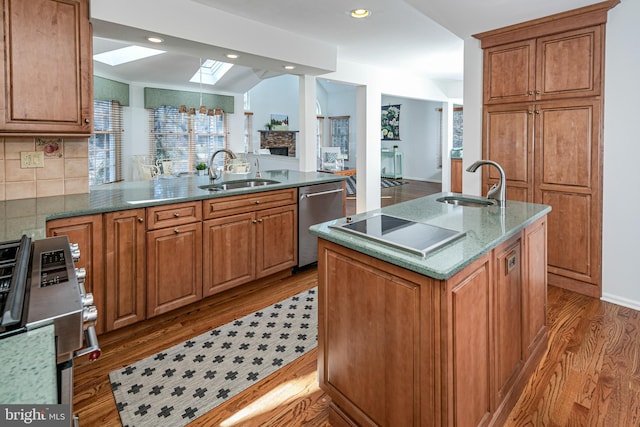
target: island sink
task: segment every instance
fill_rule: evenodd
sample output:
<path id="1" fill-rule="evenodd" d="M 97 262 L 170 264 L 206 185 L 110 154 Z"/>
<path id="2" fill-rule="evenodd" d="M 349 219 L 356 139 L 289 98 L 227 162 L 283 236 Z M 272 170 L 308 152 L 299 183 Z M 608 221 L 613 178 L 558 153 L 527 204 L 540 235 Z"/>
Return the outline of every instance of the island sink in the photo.
<path id="1" fill-rule="evenodd" d="M 337 229 L 395 247 L 424 257 L 429 253 L 450 243 L 464 236 L 467 233 L 452 230 L 428 224 L 409 220 L 384 214 L 380 214 L 354 222 L 347 221 L 346 223 L 338 225 L 331 225 L 330 228 Z"/>
<path id="2" fill-rule="evenodd" d="M 436 201 L 443 203 L 460 206 L 473 207 L 487 207 L 496 205 L 496 203 L 492 200 L 481 198 L 476 198 L 467 196 L 459 195 L 455 195 L 453 196 L 446 196 L 436 199 Z"/>
<path id="3" fill-rule="evenodd" d="M 227 181 L 205 185 L 198 186 L 200 189 L 212 191 L 216 191 L 255 187 L 270 185 L 279 183 L 278 181 L 266 179 L 255 178 L 253 179 L 246 179 Z"/>

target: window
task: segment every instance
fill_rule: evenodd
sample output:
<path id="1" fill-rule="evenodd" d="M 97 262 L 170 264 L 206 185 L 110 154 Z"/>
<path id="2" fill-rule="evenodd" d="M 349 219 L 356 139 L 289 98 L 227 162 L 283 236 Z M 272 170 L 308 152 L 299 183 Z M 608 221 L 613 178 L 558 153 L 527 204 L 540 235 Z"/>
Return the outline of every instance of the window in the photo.
<path id="1" fill-rule="evenodd" d="M 117 101 L 94 100 L 94 131 L 89 140 L 89 185 L 97 185 L 112 182 L 120 179 L 122 174 L 121 167 L 122 114 L 122 108 Z"/>
<path id="2" fill-rule="evenodd" d="M 244 137 L 245 153 L 254 153 L 253 140 L 252 136 L 253 134 L 252 128 L 253 116 L 253 112 L 244 112 Z"/>
<path id="3" fill-rule="evenodd" d="M 202 162 L 207 163 L 212 153 L 216 150 L 227 147 L 227 130 L 226 115 L 222 112 L 216 115 L 210 115 L 197 113 L 193 115 L 180 113 L 178 108 L 167 106 L 163 106 L 149 110 L 150 124 L 150 155 L 153 160 L 171 160 L 174 164 L 174 173 L 188 173 L 194 171 L 196 164 Z M 225 156 L 217 156 L 216 161 L 216 166 L 221 166 Z"/>

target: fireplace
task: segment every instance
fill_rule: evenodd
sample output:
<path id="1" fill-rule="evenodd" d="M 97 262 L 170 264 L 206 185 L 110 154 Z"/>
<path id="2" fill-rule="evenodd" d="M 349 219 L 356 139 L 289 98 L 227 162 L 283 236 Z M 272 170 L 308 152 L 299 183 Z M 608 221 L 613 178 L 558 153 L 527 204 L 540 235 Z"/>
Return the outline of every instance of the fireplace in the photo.
<path id="1" fill-rule="evenodd" d="M 269 147 L 270 153 L 271 155 L 275 155 L 288 156 L 288 147 L 284 146 L 271 146 L 273 147 Z"/>
<path id="2" fill-rule="evenodd" d="M 296 153 L 296 135 L 297 131 L 264 130 L 260 130 L 260 149 L 269 149 L 272 154 L 295 157 Z"/>

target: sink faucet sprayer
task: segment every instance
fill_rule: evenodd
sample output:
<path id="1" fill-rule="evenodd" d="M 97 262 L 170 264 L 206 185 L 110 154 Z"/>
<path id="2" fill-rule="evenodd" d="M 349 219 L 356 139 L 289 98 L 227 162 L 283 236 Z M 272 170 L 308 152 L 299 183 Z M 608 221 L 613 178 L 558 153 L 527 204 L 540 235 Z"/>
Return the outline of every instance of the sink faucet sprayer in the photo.
<path id="1" fill-rule="evenodd" d="M 227 153 L 228 156 L 232 159 L 236 159 L 236 156 L 231 150 L 227 149 L 220 149 L 216 151 L 212 154 L 212 155 L 209 162 L 209 176 L 211 181 L 218 179 L 218 175 L 215 169 L 213 164 L 215 156 L 219 153 L 222 152 Z"/>
<path id="2" fill-rule="evenodd" d="M 496 200 L 501 208 L 506 207 L 506 178 L 504 170 L 498 163 L 493 161 L 487 160 L 479 160 L 474 163 L 466 169 L 469 172 L 475 172 L 480 166 L 485 165 L 491 165 L 497 168 L 500 175 L 500 179 L 498 183 L 493 185 L 488 191 L 486 197 Z"/>

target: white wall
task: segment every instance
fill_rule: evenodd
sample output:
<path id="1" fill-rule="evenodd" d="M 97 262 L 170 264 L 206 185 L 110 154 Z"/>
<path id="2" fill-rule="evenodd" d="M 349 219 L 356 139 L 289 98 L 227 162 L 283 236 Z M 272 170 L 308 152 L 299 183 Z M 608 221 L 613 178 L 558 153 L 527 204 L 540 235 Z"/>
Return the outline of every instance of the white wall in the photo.
<path id="1" fill-rule="evenodd" d="M 271 121 L 271 114 L 286 114 L 289 118 L 289 129 L 297 131 L 300 129 L 299 124 L 299 77 L 292 75 L 285 75 L 264 80 L 249 91 L 250 103 L 250 108 L 253 113 L 254 143 L 254 147 L 258 147 L 260 139 L 258 130 L 265 130 L 265 124 Z"/>
<path id="2" fill-rule="evenodd" d="M 381 141 L 382 149 L 392 149 L 394 145 L 398 145 L 398 149 L 403 153 L 403 178 L 434 182 L 442 182 L 442 151 L 440 125 L 441 112 L 437 111 L 443 103 L 382 95 L 382 105 L 401 105 L 400 112 L 400 141 Z"/>
<path id="3" fill-rule="evenodd" d="M 603 299 L 640 310 L 640 289 L 637 269 L 640 257 L 640 174 L 638 164 L 640 157 L 640 144 L 637 125 L 640 114 L 640 92 L 637 81 L 640 74 L 640 51 L 637 44 L 640 39 L 640 26 L 637 21 L 640 16 L 640 0 L 622 0 L 609 14 L 606 32 L 605 95 L 604 122 L 604 186 L 603 209 Z"/>

